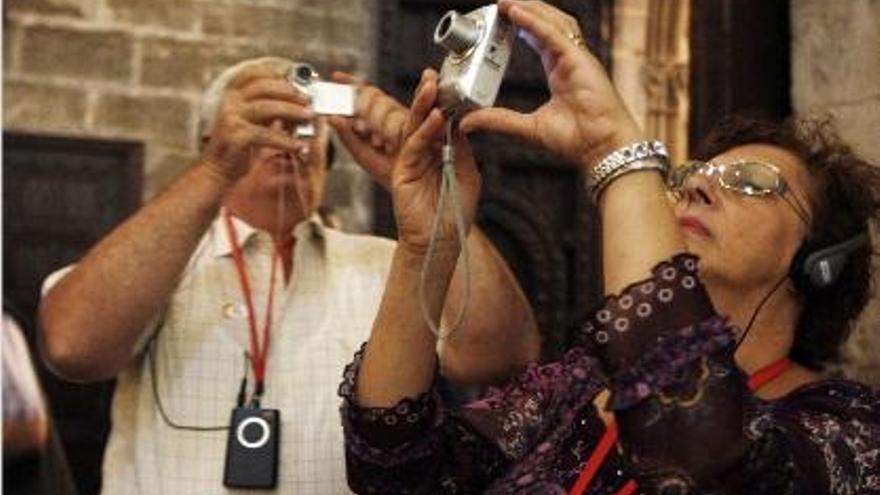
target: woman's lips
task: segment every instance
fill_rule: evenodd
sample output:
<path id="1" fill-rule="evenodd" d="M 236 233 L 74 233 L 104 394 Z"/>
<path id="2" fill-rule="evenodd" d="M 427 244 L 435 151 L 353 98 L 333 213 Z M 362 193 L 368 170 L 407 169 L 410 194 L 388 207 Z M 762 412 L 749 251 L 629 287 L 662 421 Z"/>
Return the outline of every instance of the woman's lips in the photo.
<path id="1" fill-rule="evenodd" d="M 708 228 L 700 221 L 694 217 L 682 217 L 679 221 L 679 225 L 685 230 L 693 233 L 701 237 L 709 238 L 713 237 Z"/>

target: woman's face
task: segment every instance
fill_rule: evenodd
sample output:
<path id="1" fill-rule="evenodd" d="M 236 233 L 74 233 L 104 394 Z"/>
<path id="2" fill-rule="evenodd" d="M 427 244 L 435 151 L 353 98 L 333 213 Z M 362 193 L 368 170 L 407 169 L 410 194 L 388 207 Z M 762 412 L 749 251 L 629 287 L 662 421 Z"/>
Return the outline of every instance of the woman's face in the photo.
<path id="1" fill-rule="evenodd" d="M 795 208 L 800 204 L 804 209 L 808 222 L 812 214 L 807 200 L 810 189 L 810 178 L 805 167 L 793 153 L 776 146 L 761 144 L 750 144 L 733 148 L 712 158 L 713 163 L 721 165 L 744 161 L 756 161 L 774 165 L 788 186 L 785 199 L 777 194 L 755 197 L 722 187 L 717 177 L 699 173 L 692 173 L 685 182 L 675 211 L 688 250 L 700 257 L 701 275 L 707 286 L 721 285 L 740 290 L 759 289 L 776 283 L 787 274 L 792 260 L 808 231 L 808 227 Z"/>

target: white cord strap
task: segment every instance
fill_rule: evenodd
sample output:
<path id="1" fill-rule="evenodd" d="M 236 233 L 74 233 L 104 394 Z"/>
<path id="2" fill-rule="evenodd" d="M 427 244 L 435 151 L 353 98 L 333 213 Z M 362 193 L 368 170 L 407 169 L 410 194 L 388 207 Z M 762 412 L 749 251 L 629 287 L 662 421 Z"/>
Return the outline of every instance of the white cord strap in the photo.
<path id="1" fill-rule="evenodd" d="M 460 328 L 464 320 L 471 293 L 469 258 L 467 244 L 467 231 L 459 195 L 455 169 L 455 162 L 453 140 L 453 134 L 454 118 L 448 118 L 446 122 L 445 142 L 442 151 L 442 171 L 441 188 L 437 208 L 432 223 L 429 243 L 420 276 L 419 289 L 419 300 L 423 317 L 432 333 L 440 340 L 447 338 Z M 456 229 L 461 248 L 460 258 L 464 262 L 465 285 L 463 301 L 453 324 L 447 332 L 443 333 L 438 324 L 433 321 L 428 306 L 425 292 L 428 281 L 428 275 L 430 264 L 436 255 L 438 240 L 442 217 L 445 213 L 447 200 L 451 203 L 455 217 Z"/>

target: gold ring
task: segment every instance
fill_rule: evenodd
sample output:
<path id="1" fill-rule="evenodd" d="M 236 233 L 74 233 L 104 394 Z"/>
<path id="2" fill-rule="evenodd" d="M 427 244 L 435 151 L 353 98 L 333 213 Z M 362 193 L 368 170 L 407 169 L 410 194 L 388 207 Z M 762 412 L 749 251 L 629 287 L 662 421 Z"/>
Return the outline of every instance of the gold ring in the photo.
<path id="1" fill-rule="evenodd" d="M 582 35 L 576 32 L 568 32 L 567 37 L 578 47 L 586 50 L 587 46 L 586 43 Z"/>

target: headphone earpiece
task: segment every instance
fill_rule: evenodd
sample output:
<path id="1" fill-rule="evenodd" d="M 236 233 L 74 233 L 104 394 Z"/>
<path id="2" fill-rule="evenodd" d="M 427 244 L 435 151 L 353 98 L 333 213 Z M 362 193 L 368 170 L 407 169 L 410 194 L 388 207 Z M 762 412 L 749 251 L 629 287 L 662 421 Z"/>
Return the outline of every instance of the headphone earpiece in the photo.
<path id="1" fill-rule="evenodd" d="M 851 254 L 860 249 L 870 245 L 870 237 L 867 232 L 862 232 L 848 239 L 824 248 L 814 250 L 806 243 L 800 247 L 794 258 L 790 272 L 790 276 L 797 290 L 802 294 L 811 291 L 828 288 L 836 283 Z"/>

